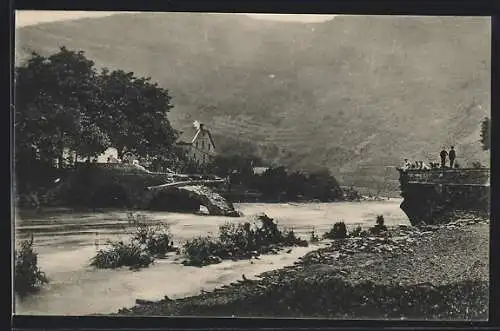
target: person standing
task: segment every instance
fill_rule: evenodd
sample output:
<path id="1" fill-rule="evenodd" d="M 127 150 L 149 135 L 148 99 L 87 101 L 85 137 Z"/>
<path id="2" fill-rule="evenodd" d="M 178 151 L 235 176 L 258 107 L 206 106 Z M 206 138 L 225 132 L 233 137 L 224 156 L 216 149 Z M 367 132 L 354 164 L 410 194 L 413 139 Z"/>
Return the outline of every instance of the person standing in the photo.
<path id="1" fill-rule="evenodd" d="M 446 164 L 446 159 L 448 155 L 448 153 L 445 148 L 444 146 L 441 152 L 440 151 L 441 163 L 441 168 L 445 168 Z"/>
<path id="2" fill-rule="evenodd" d="M 454 149 L 454 146 L 451 146 L 451 148 L 448 154 L 448 155 L 450 162 L 450 168 L 452 168 L 453 169 L 456 156 L 456 153 Z"/>

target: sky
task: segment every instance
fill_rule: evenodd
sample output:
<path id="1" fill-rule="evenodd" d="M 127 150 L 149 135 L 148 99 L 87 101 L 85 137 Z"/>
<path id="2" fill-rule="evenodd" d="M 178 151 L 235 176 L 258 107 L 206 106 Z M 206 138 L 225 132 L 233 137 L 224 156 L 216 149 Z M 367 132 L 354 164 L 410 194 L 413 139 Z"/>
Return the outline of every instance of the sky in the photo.
<path id="1" fill-rule="evenodd" d="M 100 11 L 38 11 L 24 10 L 22 11 L 16 11 L 16 27 L 20 27 L 39 24 L 48 22 L 73 20 L 83 18 L 102 17 L 124 12 L 116 12 L 110 11 L 106 12 Z M 259 19 L 266 19 L 282 21 L 311 22 L 320 22 L 332 19 L 336 15 L 320 15 L 298 14 L 241 14 L 246 15 Z"/>

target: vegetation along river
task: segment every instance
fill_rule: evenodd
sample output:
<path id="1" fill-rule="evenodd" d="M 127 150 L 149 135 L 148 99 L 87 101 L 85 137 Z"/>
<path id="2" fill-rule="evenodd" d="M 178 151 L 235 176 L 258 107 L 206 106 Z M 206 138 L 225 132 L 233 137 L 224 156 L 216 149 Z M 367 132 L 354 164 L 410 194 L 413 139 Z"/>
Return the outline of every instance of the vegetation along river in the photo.
<path id="1" fill-rule="evenodd" d="M 241 278 L 242 274 L 249 278 L 266 271 L 290 265 L 309 251 L 317 249 L 320 244 L 294 248 L 291 252 L 265 256 L 258 260 L 228 261 L 201 268 L 184 266 L 173 256 L 163 260 L 158 260 L 150 267 L 135 272 L 127 269 L 109 270 L 97 270 L 89 266 L 89 259 L 110 240 L 126 239 L 129 229 L 126 210 L 108 210 L 100 212 L 47 212 L 36 215 L 18 214 L 16 218 L 16 240 L 28 238 L 32 233 L 35 239 L 34 248 L 38 254 L 40 269 L 46 273 L 51 282 L 38 293 L 24 299 L 16 298 L 16 314 L 81 315 L 97 313 L 113 313 L 122 307 L 134 305 L 135 299 L 158 300 L 167 295 L 173 299 L 199 294 L 203 290 L 211 290 Z M 246 215 L 241 218 L 233 218 L 164 212 L 139 211 L 149 219 L 169 224 L 174 237 L 175 244 L 180 246 L 185 241 L 198 235 L 217 234 L 218 226 L 228 222 L 242 222 L 259 213 L 264 213 L 278 221 L 279 226 L 291 228 L 304 239 L 309 239 L 313 227 L 319 236 L 330 229 L 335 222 L 343 220 L 348 227 L 373 225 L 377 215 L 384 215 L 386 225 L 409 224 L 407 217 L 399 208 L 400 198 L 381 201 L 294 204 L 243 203 L 234 206 Z"/>

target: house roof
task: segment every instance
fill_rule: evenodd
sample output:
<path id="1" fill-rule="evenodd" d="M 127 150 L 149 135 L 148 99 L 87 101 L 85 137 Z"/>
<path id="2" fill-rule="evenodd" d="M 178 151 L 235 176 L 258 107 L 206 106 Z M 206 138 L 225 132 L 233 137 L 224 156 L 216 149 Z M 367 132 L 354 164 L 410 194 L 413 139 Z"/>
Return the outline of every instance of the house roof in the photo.
<path id="1" fill-rule="evenodd" d="M 184 128 L 181 130 L 180 131 L 181 133 L 176 142 L 179 144 L 191 144 L 193 141 L 197 133 L 197 130 L 192 126 Z"/>
<path id="2" fill-rule="evenodd" d="M 178 145 L 182 145 L 191 144 L 195 141 L 201 130 L 197 130 L 194 126 L 189 126 L 191 127 L 187 127 L 180 131 L 181 133 L 176 142 Z M 204 128 L 203 130 L 207 133 L 209 138 L 211 142 L 214 147 L 216 146 L 214 142 L 211 134 L 210 131 Z"/>

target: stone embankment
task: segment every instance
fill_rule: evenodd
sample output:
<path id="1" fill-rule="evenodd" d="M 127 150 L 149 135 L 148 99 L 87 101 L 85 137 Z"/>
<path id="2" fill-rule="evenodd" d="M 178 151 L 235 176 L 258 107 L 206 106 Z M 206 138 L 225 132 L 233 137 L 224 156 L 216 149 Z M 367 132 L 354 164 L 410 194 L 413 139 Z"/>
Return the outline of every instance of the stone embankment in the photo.
<path id="1" fill-rule="evenodd" d="M 242 280 L 209 293 L 172 301 L 167 297 L 159 302 L 138 301 L 136 306 L 130 309 L 122 309 L 118 315 L 163 315 L 242 316 L 347 318 L 436 319 L 487 320 L 488 312 L 489 278 L 489 221 L 472 217 L 445 225 L 417 227 L 401 226 L 390 229 L 390 236 L 353 238 L 332 241 L 329 246 L 307 254 L 292 266 L 261 274 L 258 280 L 249 280 L 242 274 Z"/>

